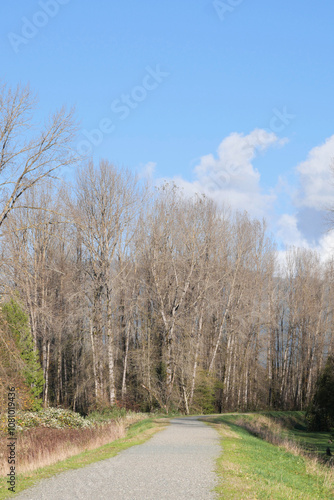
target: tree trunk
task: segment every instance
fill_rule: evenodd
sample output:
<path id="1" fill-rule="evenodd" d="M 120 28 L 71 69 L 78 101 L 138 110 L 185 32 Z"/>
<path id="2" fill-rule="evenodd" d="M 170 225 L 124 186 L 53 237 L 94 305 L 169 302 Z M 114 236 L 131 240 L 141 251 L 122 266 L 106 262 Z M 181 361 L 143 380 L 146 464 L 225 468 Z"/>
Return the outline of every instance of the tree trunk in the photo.
<path id="1" fill-rule="evenodd" d="M 127 390 L 126 381 L 127 370 L 128 354 L 129 349 L 130 331 L 130 323 L 128 320 L 126 327 L 126 338 L 125 351 L 123 364 L 123 368 L 122 385 L 121 394 L 122 400 L 124 400 L 126 395 Z"/>

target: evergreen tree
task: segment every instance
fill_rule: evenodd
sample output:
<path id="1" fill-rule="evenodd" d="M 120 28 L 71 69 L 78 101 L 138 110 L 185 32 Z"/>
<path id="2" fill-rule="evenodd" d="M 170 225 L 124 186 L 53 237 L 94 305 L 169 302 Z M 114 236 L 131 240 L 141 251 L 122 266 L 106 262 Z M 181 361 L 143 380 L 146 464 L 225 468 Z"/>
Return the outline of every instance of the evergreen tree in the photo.
<path id="1" fill-rule="evenodd" d="M 320 375 L 317 382 L 315 393 L 307 413 L 308 429 L 314 431 L 328 431 L 334 424 L 334 356 L 329 356 L 323 371 Z"/>
<path id="2" fill-rule="evenodd" d="M 38 354 L 34 349 L 33 340 L 30 329 L 28 316 L 27 315 L 18 303 L 11 299 L 10 301 L 2 305 L 3 314 L 9 328 L 12 337 L 20 353 L 20 356 L 24 363 L 23 375 L 32 395 L 33 401 L 33 406 L 31 409 L 36 410 L 40 408 L 42 403 L 41 397 L 44 382 L 42 369 L 39 360 Z"/>

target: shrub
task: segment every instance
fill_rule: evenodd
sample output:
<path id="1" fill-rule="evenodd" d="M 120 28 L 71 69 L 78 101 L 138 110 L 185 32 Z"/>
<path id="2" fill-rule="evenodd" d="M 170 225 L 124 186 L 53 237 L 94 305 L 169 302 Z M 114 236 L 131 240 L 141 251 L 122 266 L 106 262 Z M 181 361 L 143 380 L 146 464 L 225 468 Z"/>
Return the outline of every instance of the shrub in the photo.
<path id="1" fill-rule="evenodd" d="M 18 431 L 21 431 L 37 427 L 51 428 L 55 429 L 76 428 L 86 428 L 94 426 L 90 420 L 86 419 L 79 414 L 72 411 L 59 408 L 48 408 L 35 412 L 29 412 L 18 410 L 16 414 L 16 427 Z M 0 420 L 0 429 L 5 433 L 6 425 L 5 418 Z"/>

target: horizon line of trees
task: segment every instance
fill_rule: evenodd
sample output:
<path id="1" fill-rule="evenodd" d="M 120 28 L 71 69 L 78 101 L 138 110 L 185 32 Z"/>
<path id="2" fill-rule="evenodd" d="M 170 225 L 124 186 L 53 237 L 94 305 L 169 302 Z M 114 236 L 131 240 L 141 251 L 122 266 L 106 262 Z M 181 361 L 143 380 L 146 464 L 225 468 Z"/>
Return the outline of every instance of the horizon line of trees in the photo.
<path id="1" fill-rule="evenodd" d="M 287 252 L 285 266 L 279 266 L 274 241 L 267 235 L 265 222 L 249 218 L 248 214 L 221 210 L 205 196 L 186 197 L 173 185 L 165 184 L 154 192 L 138 182 L 132 174 L 104 160 L 97 167 L 91 162 L 79 169 L 75 181 L 56 190 L 52 182 L 46 180 L 22 195 L 22 207 L 10 213 L 1 242 L 2 259 L 1 278 L 3 297 L 16 297 L 29 316 L 34 349 L 39 355 L 44 377 L 43 394 L 44 405 L 62 405 L 86 414 L 91 408 L 117 404 L 145 410 L 155 409 L 205 412 L 270 408 L 305 409 L 311 401 L 317 379 L 329 355 L 333 354 L 334 261 L 323 263 L 315 251 L 294 248 Z"/>

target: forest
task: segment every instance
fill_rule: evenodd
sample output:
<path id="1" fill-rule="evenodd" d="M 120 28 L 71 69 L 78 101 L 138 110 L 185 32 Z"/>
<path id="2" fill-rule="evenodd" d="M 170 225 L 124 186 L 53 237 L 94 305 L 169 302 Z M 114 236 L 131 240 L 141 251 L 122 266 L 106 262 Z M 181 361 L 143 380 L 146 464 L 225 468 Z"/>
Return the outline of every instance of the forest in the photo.
<path id="1" fill-rule="evenodd" d="M 268 409 L 305 410 L 310 403 L 318 377 L 325 365 L 328 355 L 334 355 L 334 261 L 323 262 L 315 251 L 299 248 L 289 248 L 282 257 L 264 221 L 252 218 L 245 212 L 234 212 L 200 194 L 191 198 L 174 184 L 165 183 L 157 187 L 147 185 L 128 170 L 115 166 L 109 158 L 94 163 L 90 158 L 80 159 L 71 145 L 76 130 L 72 115 L 62 110 L 47 122 L 44 129 L 35 132 L 32 126 L 34 100 L 29 88 L 1 89 L 0 141 L 1 191 L 0 223 L 1 237 L 0 397 L 5 397 L 8 385 L 19 388 L 19 404 L 22 409 L 32 409 L 39 405 L 69 408 L 86 415 L 91 410 L 115 405 L 143 411 L 217 412 Z M 63 166 L 73 169 L 67 181 L 57 179 L 55 171 Z"/>

